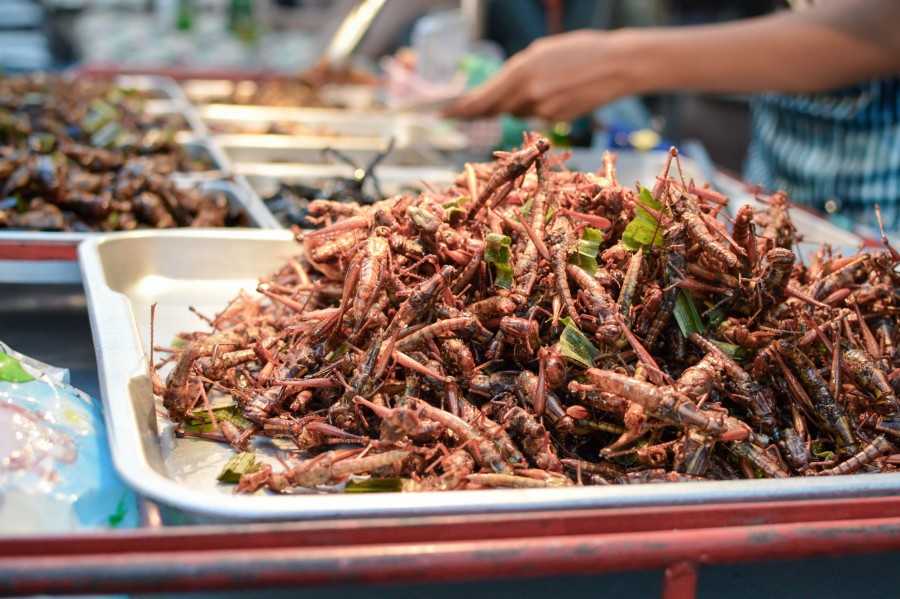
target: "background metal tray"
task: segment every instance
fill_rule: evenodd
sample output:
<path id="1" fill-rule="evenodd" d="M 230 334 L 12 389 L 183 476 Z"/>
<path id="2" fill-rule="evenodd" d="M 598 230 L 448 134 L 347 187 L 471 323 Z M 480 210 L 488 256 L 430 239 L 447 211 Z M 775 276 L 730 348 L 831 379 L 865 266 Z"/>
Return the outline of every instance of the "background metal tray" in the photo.
<path id="1" fill-rule="evenodd" d="M 270 134 L 219 134 L 212 136 L 232 163 L 296 163 L 319 164 L 345 164 L 333 155 L 325 151 L 327 147 L 338 151 L 357 167 L 364 168 L 388 149 L 389 139 L 338 137 L 306 137 Z M 434 148 L 425 144 L 414 146 L 395 146 L 378 164 L 401 166 L 434 166 L 446 164 L 447 160 Z"/>
<path id="2" fill-rule="evenodd" d="M 127 74 L 116 75 L 114 79 L 115 84 L 121 88 L 138 90 L 146 92 L 152 92 L 156 99 L 164 99 L 174 101 L 182 104 L 189 105 L 190 101 L 179 85 L 173 78 L 157 75 Z"/>
<path id="3" fill-rule="evenodd" d="M 251 96 L 259 86 L 266 86 L 270 79 L 183 79 L 178 82 L 185 96 L 196 105 L 219 104 L 231 104 L 222 100 L 228 98 L 237 90 L 242 91 L 244 96 Z M 322 106 L 354 110 L 382 110 L 384 91 L 382 87 L 371 85 L 335 84 L 326 84 L 319 89 L 317 99 Z"/>
<path id="4" fill-rule="evenodd" d="M 77 262 L 77 246 L 84 240 L 111 235 L 110 233 L 76 233 L 11 230 L 0 230 L 0 283 L 77 283 L 81 281 L 81 274 Z M 257 195 L 240 183 L 222 179 L 192 180 L 187 174 L 185 179 L 178 184 L 185 186 L 199 186 L 205 190 L 224 193 L 232 208 L 242 208 L 248 215 L 251 225 L 258 228 L 277 229 L 283 228 L 262 202 Z"/>
<path id="5" fill-rule="evenodd" d="M 680 159 L 685 177 L 701 184 L 709 183 L 730 199 L 725 211 L 732 217 L 743 204 L 751 204 L 757 211 L 765 208 L 744 182 L 697 160 L 681 155 Z M 803 233 L 805 245 L 812 244 L 818 246 L 823 243 L 829 243 L 833 248 L 852 253 L 864 240 L 857 235 L 841 228 L 806 210 L 792 206 L 790 214 L 795 227 Z M 643 152 L 622 150 L 618 152 L 615 162 L 618 182 L 622 185 L 632 187 L 638 182 L 648 188 L 653 185 L 664 167 L 668 152 L 659 150 Z M 601 152 L 581 150 L 575 152 L 566 165 L 574 170 L 587 171 L 597 171 L 602 167 Z"/>
<path id="6" fill-rule="evenodd" d="M 278 191 L 279 183 L 292 184 L 302 184 L 319 187 L 331 180 L 339 178 L 353 179 L 354 169 L 346 164 L 332 164 L 244 163 L 236 163 L 235 172 L 246 180 L 254 192 L 263 198 L 269 197 Z M 394 195 L 406 189 L 414 188 L 419 189 L 429 186 L 440 191 L 451 185 L 458 175 L 458 171 L 450 168 L 430 167 L 413 167 L 390 165 L 379 165 L 375 171 L 382 193 L 388 196 Z"/>
<path id="7" fill-rule="evenodd" d="M 117 75 L 114 80 L 115 84 L 121 88 L 138 90 L 150 93 L 154 96 L 143 103 L 143 110 L 147 113 L 153 115 L 178 113 L 184 118 L 189 129 L 193 134 L 202 137 L 207 135 L 208 131 L 196 108 L 188 98 L 175 80 L 169 77 L 161 76 L 135 75 Z"/>
<path id="8" fill-rule="evenodd" d="M 465 139 L 449 122 L 430 114 L 377 110 L 355 110 L 331 108 L 277 107 L 246 105 L 211 104 L 198 107 L 198 114 L 207 124 L 242 125 L 254 131 L 247 132 L 264 132 L 274 123 L 295 124 L 309 129 L 310 135 L 350 137 L 396 137 L 398 145 L 427 140 L 436 148 L 458 150 L 465 149 Z"/>
<path id="9" fill-rule="evenodd" d="M 216 483 L 215 476 L 232 452 L 227 446 L 195 439 L 174 439 L 171 424 L 157 413 L 150 387 L 147 353 L 150 334 L 150 306 L 157 303 L 155 343 L 167 346 L 178 332 L 209 329 L 188 307 L 210 316 L 222 310 L 239 289 L 254 290 L 258 278 L 280 267 L 287 258 L 300 252 L 288 231 L 172 230 L 111 235 L 86 241 L 78 248 L 95 344 L 101 389 L 114 461 L 123 479 L 146 497 L 183 510 L 199 520 L 310 519 L 350 516 L 387 516 L 514 511 L 529 509 L 553 510 L 687 504 L 886 495 L 900 493 L 900 474 L 865 474 L 831 477 L 546 489 L 350 495 L 273 495 L 262 492 L 249 496 L 231 494 L 233 486 Z"/>

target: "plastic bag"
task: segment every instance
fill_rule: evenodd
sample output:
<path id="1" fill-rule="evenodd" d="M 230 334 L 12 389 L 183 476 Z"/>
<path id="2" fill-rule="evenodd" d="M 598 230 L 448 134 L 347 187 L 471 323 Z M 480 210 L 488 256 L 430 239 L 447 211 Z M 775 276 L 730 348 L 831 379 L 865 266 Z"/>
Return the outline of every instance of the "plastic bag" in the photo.
<path id="1" fill-rule="evenodd" d="M 84 393 L 68 385 L 68 371 L 43 364 L 20 354 L 0 342 L 0 531 L 7 534 L 61 533 L 85 530 L 136 526 L 138 522 L 137 499 L 133 491 L 122 482 L 112 465 L 100 403 Z"/>

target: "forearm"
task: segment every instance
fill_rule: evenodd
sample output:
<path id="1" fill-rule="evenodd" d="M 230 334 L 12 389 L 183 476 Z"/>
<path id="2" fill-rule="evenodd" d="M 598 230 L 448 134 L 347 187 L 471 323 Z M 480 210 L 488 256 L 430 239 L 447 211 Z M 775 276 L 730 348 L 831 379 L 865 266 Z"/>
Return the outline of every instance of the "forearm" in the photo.
<path id="1" fill-rule="evenodd" d="M 893 0 L 846 0 L 806 11 L 788 12 L 732 23 L 675 28 L 628 30 L 617 32 L 623 39 L 622 44 L 629 48 L 633 93 L 673 90 L 683 90 L 732 93 L 765 91 L 806 92 L 829 89 L 900 72 L 900 38 L 893 29 L 900 20 L 900 2 Z"/>
<path id="2" fill-rule="evenodd" d="M 618 30 L 610 32 L 584 30 L 541 39 L 511 58 L 495 77 L 445 111 L 448 116 L 467 117 L 508 112 L 518 115 L 535 115 L 552 120 L 567 120 L 623 96 L 671 91 L 743 93 L 770 91 L 803 92 L 826 90 L 900 72 L 900 37 L 894 30 L 900 19 L 900 0 L 839 0 L 801 12 L 787 12 L 739 22 L 700 26 Z"/>

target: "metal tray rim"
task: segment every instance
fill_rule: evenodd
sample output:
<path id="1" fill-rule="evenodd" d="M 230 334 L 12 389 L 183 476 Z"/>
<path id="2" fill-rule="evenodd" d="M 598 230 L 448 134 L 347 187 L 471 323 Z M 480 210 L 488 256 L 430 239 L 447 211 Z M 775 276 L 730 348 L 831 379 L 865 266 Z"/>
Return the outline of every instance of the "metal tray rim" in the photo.
<path id="1" fill-rule="evenodd" d="M 237 177 L 227 178 L 220 177 L 212 179 L 195 179 L 195 183 L 202 188 L 217 191 L 226 191 L 233 194 L 242 207 L 246 209 L 257 228 L 266 229 L 279 229 L 283 228 L 253 191 L 240 182 L 244 179 Z M 106 237 L 118 234 L 94 231 L 90 232 L 71 232 L 33 231 L 18 229 L 0 230 L 0 243 L 7 242 L 16 242 L 23 245 L 52 243 L 57 244 L 76 244 L 95 237 Z M 191 182 L 191 177 L 182 177 L 184 181 Z"/>
<path id="2" fill-rule="evenodd" d="M 117 235 L 121 233 L 89 232 L 60 232 L 13 230 L 0 230 L 0 282 L 45 284 L 56 283 L 78 283 L 83 279 L 77 264 L 77 247 L 83 242 Z M 238 174 L 231 178 L 193 179 L 193 183 L 206 190 L 227 192 L 245 210 L 251 222 L 251 229 L 283 230 L 284 228 L 245 179 Z M 242 230 L 236 226 L 225 230 L 232 231 Z M 35 258 L 35 253 L 43 255 Z"/>
<path id="3" fill-rule="evenodd" d="M 179 85 L 173 78 L 161 75 L 127 74 L 122 73 L 114 77 L 114 82 L 117 86 L 124 87 L 128 87 L 139 90 L 158 90 L 164 92 L 169 100 L 176 101 L 183 104 L 189 103 L 188 99 Z"/>
<path id="4" fill-rule="evenodd" d="M 894 494 L 900 492 L 900 474 L 859 474 L 840 477 L 795 478 L 778 480 L 726 481 L 648 485 L 632 485 L 554 489 L 473 491 L 445 493 L 403 493 L 355 495 L 228 496 L 185 487 L 153 470 L 134 430 L 136 414 L 132 402 L 113 399 L 138 377 L 148 377 L 147 362 L 134 316 L 127 298 L 107 285 L 99 251 L 103 244 L 127 237 L 183 237 L 201 243 L 209 239 L 260 240 L 284 243 L 292 238 L 290 231 L 254 230 L 225 231 L 221 230 L 124 232 L 87 240 L 78 247 L 98 361 L 101 388 L 106 407 L 104 412 L 115 465 L 124 479 L 139 493 L 192 514 L 238 521 L 249 520 L 319 519 L 346 516 L 366 517 L 455 514 L 532 509 L 549 510 L 636 507 L 641 506 L 856 497 Z M 106 354 L 115 356 L 111 362 Z"/>

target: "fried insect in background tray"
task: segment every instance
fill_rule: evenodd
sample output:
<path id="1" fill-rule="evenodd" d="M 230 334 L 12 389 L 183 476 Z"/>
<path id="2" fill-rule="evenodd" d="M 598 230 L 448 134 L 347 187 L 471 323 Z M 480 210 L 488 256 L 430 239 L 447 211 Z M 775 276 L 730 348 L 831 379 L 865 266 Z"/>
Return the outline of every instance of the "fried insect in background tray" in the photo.
<path id="1" fill-rule="evenodd" d="M 263 199 L 264 204 L 285 227 L 298 226 L 305 228 L 315 228 L 321 225 L 322 220 L 315 217 L 310 218 L 309 207 L 311 202 L 320 201 L 351 204 L 340 210 L 354 211 L 353 205 L 369 205 L 384 199 L 375 171 L 376 166 L 393 150 L 394 142 L 392 138 L 385 149 L 379 153 L 364 167 L 360 167 L 352 160 L 339 151 L 331 148 L 325 148 L 322 154 L 333 156 L 354 169 L 350 178 L 335 177 L 325 182 L 321 187 L 305 184 L 280 183 L 278 191 L 274 194 Z"/>
<path id="2" fill-rule="evenodd" d="M 201 199 L 193 192 L 182 192 L 170 177 L 173 173 L 210 170 L 216 167 L 206 156 L 189 154 L 175 139 L 176 131 L 188 128 L 184 117 L 177 113 L 150 114 L 143 109 L 150 92 L 117 88 L 111 81 L 40 74 L 0 79 L 0 227 L 52 231 L 97 231 L 128 230 L 142 227 L 191 226 L 198 214 L 203 214 L 197 224 L 215 222 L 220 226 L 242 222 L 225 211 L 221 216 L 211 217 L 213 211 L 222 212 L 220 198 Z"/>

